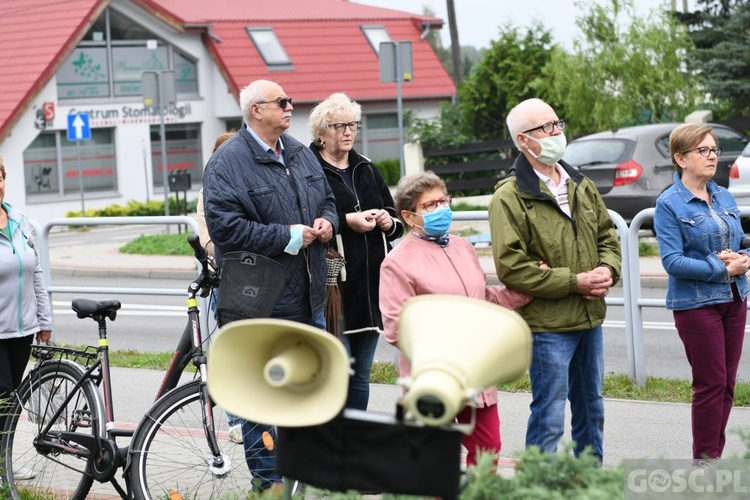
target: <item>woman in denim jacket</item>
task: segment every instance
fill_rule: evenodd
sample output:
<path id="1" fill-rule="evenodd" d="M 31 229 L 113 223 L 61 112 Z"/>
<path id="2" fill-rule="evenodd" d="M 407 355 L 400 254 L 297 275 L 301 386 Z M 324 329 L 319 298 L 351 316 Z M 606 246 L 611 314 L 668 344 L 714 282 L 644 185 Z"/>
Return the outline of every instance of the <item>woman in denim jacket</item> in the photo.
<path id="1" fill-rule="evenodd" d="M 668 274 L 667 309 L 673 310 L 676 328 L 683 343 L 693 376 L 692 426 L 693 442 L 693 459 L 698 460 L 720 458 L 725 444 L 725 430 L 733 401 L 736 376 L 741 354 L 747 312 L 746 301 L 748 286 L 745 274 L 750 266 L 750 256 L 738 252 L 743 235 L 739 210 L 731 194 L 711 180 L 716 171 L 721 150 L 717 144 L 717 137 L 709 125 L 702 124 L 682 124 L 670 134 L 670 154 L 675 167 L 674 184 L 657 198 L 654 222 L 662 263 Z"/>

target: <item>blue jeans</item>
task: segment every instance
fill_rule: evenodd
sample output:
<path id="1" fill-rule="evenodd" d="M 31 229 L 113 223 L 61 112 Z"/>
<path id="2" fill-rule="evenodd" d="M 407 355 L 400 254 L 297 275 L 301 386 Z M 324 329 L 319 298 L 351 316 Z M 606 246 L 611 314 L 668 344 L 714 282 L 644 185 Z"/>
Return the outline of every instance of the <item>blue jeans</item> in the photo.
<path id="1" fill-rule="evenodd" d="M 603 350 L 602 327 L 573 332 L 557 333 L 546 332 L 533 334 L 533 347 L 530 374 L 533 400 L 530 406 L 531 412 L 527 426 L 526 446 L 538 446 L 542 452 L 556 453 L 558 443 L 564 432 L 566 398 L 570 400 L 572 417 L 572 437 L 575 442 L 574 452 L 577 457 L 588 445 L 601 462 L 603 458 L 603 440 L 604 406 L 601 390 L 603 379 Z"/>
<path id="2" fill-rule="evenodd" d="M 269 432 L 276 440 L 276 432 L 274 426 L 267 425 L 240 419 L 242 423 L 243 444 L 246 462 L 250 471 L 253 475 L 253 483 L 262 491 L 282 481 L 282 476 L 274 470 L 274 452 L 266 449 L 262 441 L 262 435 L 264 431 Z M 325 312 L 322 307 L 317 315 L 303 322 L 325 330 Z"/>
<path id="3" fill-rule="evenodd" d="M 273 450 L 268 450 L 264 445 L 262 439 L 262 435 L 264 431 L 269 432 L 276 441 L 276 432 L 275 427 L 263 424 L 259 424 L 251 421 L 243 420 L 242 425 L 243 444 L 245 453 L 245 458 L 249 469 L 253 476 L 252 480 L 254 491 L 262 491 L 277 484 L 282 482 L 282 476 L 275 471 L 275 463 Z"/>
<path id="4" fill-rule="evenodd" d="M 367 410 L 369 398 L 369 382 L 372 365 L 379 337 L 379 332 L 372 330 L 362 332 L 343 335 L 343 343 L 347 350 L 349 356 L 355 358 L 352 366 L 354 374 L 350 376 L 349 382 L 347 399 L 345 407 L 354 409 Z"/>

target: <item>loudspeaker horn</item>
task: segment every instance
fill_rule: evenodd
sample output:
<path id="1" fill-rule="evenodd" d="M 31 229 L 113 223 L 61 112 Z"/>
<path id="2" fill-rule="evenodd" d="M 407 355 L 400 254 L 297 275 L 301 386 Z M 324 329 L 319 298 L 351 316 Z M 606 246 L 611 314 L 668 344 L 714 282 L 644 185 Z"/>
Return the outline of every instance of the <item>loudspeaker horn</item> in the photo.
<path id="1" fill-rule="evenodd" d="M 403 401 L 405 408 L 419 421 L 426 425 L 438 426 L 450 423 L 472 397 L 488 386 L 517 379 L 527 371 L 531 358 L 531 332 L 525 321 L 515 312 L 489 302 L 471 298 L 445 295 L 424 295 L 413 298 L 406 302 L 400 314 L 398 347 L 411 363 L 411 376 L 403 382 L 406 390 Z"/>
<path id="2" fill-rule="evenodd" d="M 309 325 L 285 320 L 264 318 L 234 321 L 221 328 L 209 351 L 208 360 L 208 390 L 213 400 L 231 413 L 251 421 L 286 427 L 298 427 L 316 425 L 328 422 L 340 412 L 346 401 L 349 377 L 350 359 L 343 344 L 331 334 Z"/>

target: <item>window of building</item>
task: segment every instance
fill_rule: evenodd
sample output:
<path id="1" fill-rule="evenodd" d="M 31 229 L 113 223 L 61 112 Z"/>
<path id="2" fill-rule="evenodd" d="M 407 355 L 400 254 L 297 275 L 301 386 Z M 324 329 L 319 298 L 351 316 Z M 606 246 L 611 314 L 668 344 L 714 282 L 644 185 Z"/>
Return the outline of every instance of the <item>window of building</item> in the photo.
<path id="1" fill-rule="evenodd" d="M 374 161 L 390 160 L 399 158 L 398 113 L 379 113 L 377 114 L 368 114 L 363 117 L 364 128 L 358 139 L 362 140 L 362 149 L 363 153 Z"/>
<path id="2" fill-rule="evenodd" d="M 24 152 L 24 171 L 26 194 L 30 199 L 54 199 L 71 195 L 80 196 L 81 178 L 83 184 L 84 192 L 117 191 L 117 180 L 115 148 L 113 128 L 97 128 L 91 130 L 91 140 L 80 142 L 80 163 L 76 142 L 67 140 L 66 131 L 56 131 L 41 133 Z"/>
<path id="3" fill-rule="evenodd" d="M 197 63 L 143 27 L 113 9 L 109 8 L 94 23 L 78 46 L 59 69 L 57 75 L 57 86 L 60 99 L 101 98 L 128 96 L 138 96 L 142 94 L 142 72 L 149 71 L 175 69 L 177 95 L 183 97 L 198 95 Z M 150 40 L 157 40 L 156 49 L 149 49 L 146 44 Z"/>
<path id="4" fill-rule="evenodd" d="M 271 27 L 247 27 L 246 30 L 266 65 L 271 69 L 290 69 L 292 62 Z"/>
<path id="5" fill-rule="evenodd" d="M 362 26 L 361 28 L 369 42 L 376 54 L 380 53 L 379 52 L 379 47 L 381 42 L 390 42 L 391 39 L 386 30 L 384 26 Z"/>
<path id="6" fill-rule="evenodd" d="M 192 186 L 202 185 L 203 166 L 202 147 L 201 143 L 200 124 L 189 123 L 187 124 L 169 124 L 165 125 L 167 164 L 167 174 L 183 171 L 178 173 L 190 173 Z M 160 130 L 160 125 L 152 125 L 150 129 L 152 164 L 152 180 L 154 188 L 163 188 L 164 170 L 162 157 Z"/>

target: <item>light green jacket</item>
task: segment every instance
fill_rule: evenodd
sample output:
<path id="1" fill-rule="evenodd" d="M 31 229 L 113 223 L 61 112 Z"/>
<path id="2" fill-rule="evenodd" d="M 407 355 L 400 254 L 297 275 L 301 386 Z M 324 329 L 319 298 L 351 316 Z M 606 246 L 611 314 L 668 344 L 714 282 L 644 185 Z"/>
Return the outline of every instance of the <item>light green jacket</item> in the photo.
<path id="1" fill-rule="evenodd" d="M 531 302 L 517 311 L 526 321 L 533 332 L 561 332 L 576 331 L 596 327 L 603 322 L 606 312 L 604 299 L 588 300 L 576 292 L 576 275 L 604 265 L 611 269 L 614 283 L 618 283 L 621 272 L 621 256 L 619 240 L 608 212 L 593 182 L 562 161 L 560 163 L 572 179 L 567 188 L 572 218 L 562 212 L 549 190 L 540 180 L 524 156 L 520 154 L 514 165 L 515 172 L 497 184 L 489 209 L 493 255 L 498 277 L 506 286 L 534 297 Z M 541 260 L 551 268 L 545 270 L 539 266 Z"/>

